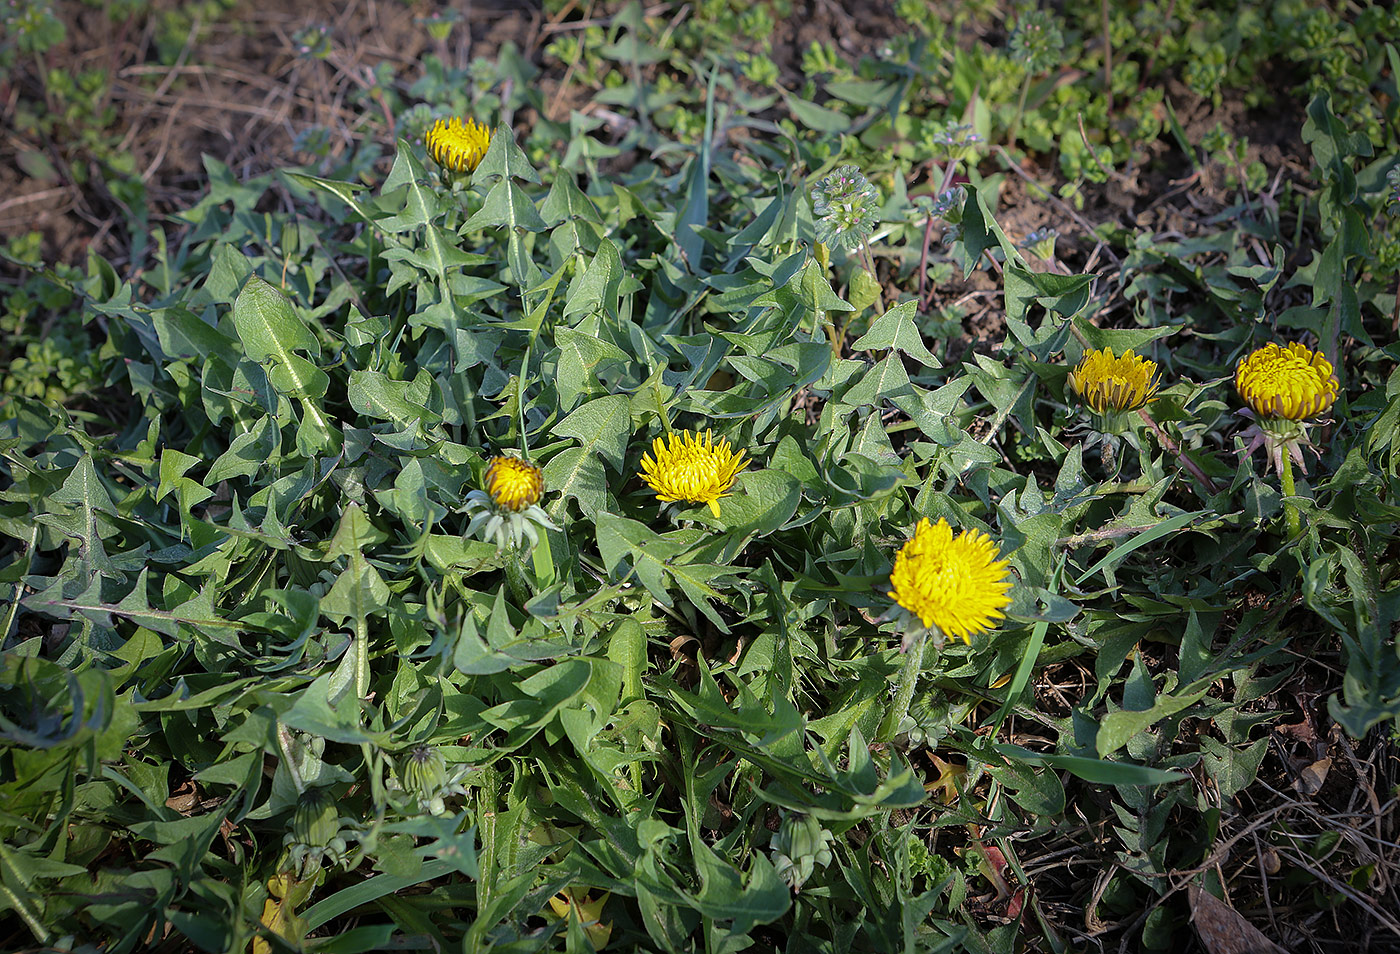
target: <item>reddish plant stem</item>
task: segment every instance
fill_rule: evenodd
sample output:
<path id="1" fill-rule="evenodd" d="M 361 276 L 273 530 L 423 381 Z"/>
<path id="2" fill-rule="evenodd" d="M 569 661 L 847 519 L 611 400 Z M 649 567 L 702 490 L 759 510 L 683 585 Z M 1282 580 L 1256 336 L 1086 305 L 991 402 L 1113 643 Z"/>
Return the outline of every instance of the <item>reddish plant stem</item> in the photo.
<path id="1" fill-rule="evenodd" d="M 1216 494 L 1219 490 L 1211 479 L 1182 451 L 1180 447 L 1152 417 L 1145 408 L 1138 408 L 1138 415 L 1153 429 L 1162 445 L 1180 461 L 1184 468 L 1196 478 L 1209 493 Z"/>

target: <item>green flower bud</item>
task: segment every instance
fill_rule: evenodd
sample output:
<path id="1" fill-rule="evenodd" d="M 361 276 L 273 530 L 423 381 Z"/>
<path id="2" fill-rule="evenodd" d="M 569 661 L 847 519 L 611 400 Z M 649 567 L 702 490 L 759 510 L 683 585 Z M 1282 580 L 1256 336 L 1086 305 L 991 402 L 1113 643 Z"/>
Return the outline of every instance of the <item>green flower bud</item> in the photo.
<path id="1" fill-rule="evenodd" d="M 772 844 L 773 861 L 778 874 L 787 882 L 794 892 L 799 891 L 819 866 L 824 868 L 831 863 L 833 856 L 831 848 L 834 838 L 815 817 L 803 815 L 786 815 Z"/>
<path id="2" fill-rule="evenodd" d="M 295 809 L 292 822 L 292 834 L 296 843 L 315 848 L 326 848 L 339 833 L 339 815 L 336 801 L 325 788 L 312 788 L 303 793 Z"/>
<path id="3" fill-rule="evenodd" d="M 428 800 L 436 796 L 447 781 L 447 769 L 445 760 L 440 750 L 432 746 L 420 745 L 411 750 L 405 758 L 400 771 L 401 782 L 405 790 L 421 800 Z"/>

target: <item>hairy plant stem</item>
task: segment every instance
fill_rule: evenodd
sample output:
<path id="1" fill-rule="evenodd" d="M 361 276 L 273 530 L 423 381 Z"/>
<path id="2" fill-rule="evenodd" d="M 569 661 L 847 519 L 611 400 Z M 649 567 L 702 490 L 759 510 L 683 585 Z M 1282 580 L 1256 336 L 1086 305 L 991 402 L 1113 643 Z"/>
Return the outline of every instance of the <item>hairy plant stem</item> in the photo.
<path id="1" fill-rule="evenodd" d="M 20 606 L 20 598 L 24 592 L 24 582 L 21 578 L 15 585 L 8 611 L 4 620 L 0 625 L 0 648 L 4 648 L 11 630 L 14 626 Z M 32 523 L 29 541 L 25 553 L 26 567 L 32 567 L 34 554 L 36 550 L 39 532 L 39 523 Z"/>
<path id="2" fill-rule="evenodd" d="M 874 260 L 867 239 L 862 238 L 860 249 L 863 263 L 870 275 L 872 279 L 876 279 L 876 272 Z"/>
<path id="3" fill-rule="evenodd" d="M 1019 132 L 1020 123 L 1023 117 L 1024 106 L 1026 101 L 1032 76 L 1028 69 L 1020 91 L 1016 113 L 1008 134 L 1008 145 L 1012 146 L 1016 143 Z"/>
<path id="4" fill-rule="evenodd" d="M 906 649 L 905 662 L 897 677 L 895 694 L 890 709 L 878 730 L 875 742 L 886 743 L 893 741 L 908 711 L 918 678 L 924 667 L 925 653 L 928 643 L 928 629 L 921 629 L 911 640 Z"/>
<path id="5" fill-rule="evenodd" d="M 529 581 L 522 564 L 514 552 L 505 554 L 506 559 L 502 569 L 510 595 L 522 609 L 532 597 Z"/>
<path id="6" fill-rule="evenodd" d="M 1206 490 L 1212 494 L 1218 493 L 1218 489 L 1214 483 L 1182 450 L 1178 445 L 1143 407 L 1138 409 L 1138 414 L 1153 430 L 1164 448 L 1175 456 L 1183 466 Z"/>
<path id="7" fill-rule="evenodd" d="M 920 311 L 927 312 L 932 302 L 936 289 L 927 286 L 927 264 L 935 216 L 929 215 L 926 220 L 919 269 L 919 282 L 918 299 Z M 940 183 L 933 195 L 935 201 L 949 188 L 960 160 L 958 157 L 952 157 L 944 169 Z"/>
<path id="8" fill-rule="evenodd" d="M 1283 495 L 1286 497 L 1297 496 L 1290 455 L 1285 451 L 1281 457 L 1280 475 Z M 1296 506 L 1286 499 L 1283 501 L 1288 536 L 1289 540 L 1298 537 L 1301 532 L 1300 514 Z"/>

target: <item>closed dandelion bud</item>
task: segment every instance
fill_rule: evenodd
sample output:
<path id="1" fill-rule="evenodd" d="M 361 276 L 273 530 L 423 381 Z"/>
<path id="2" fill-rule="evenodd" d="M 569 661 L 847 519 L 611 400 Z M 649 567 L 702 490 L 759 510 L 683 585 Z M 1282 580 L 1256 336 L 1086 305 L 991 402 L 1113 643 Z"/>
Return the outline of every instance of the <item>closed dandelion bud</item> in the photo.
<path id="1" fill-rule="evenodd" d="M 303 793 L 299 799 L 293 815 L 292 832 L 295 843 L 314 848 L 326 848 L 339 833 L 339 815 L 337 803 L 328 791 L 322 788 L 312 788 Z"/>
<path id="2" fill-rule="evenodd" d="M 794 891 L 799 891 L 818 867 L 825 868 L 833 859 L 831 847 L 834 841 L 832 834 L 823 828 L 819 820 L 810 816 L 793 814 L 785 816 L 772 844 L 773 860 L 777 872 Z"/>
<path id="3" fill-rule="evenodd" d="M 401 781 L 405 790 L 421 800 L 429 800 L 436 796 L 447 781 L 447 769 L 445 760 L 440 750 L 434 747 L 424 745 L 415 747 L 407 755 L 401 769 Z"/>

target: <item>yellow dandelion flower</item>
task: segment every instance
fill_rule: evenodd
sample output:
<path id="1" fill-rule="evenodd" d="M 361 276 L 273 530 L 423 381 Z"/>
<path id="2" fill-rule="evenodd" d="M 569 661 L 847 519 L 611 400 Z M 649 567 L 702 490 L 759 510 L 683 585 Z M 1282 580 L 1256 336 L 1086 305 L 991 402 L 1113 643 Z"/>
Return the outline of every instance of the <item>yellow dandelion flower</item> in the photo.
<path id="1" fill-rule="evenodd" d="M 1158 384 L 1155 378 L 1157 367 L 1155 362 L 1137 355 L 1129 349 L 1116 359 L 1111 348 L 1087 351 L 1069 376 L 1069 381 L 1074 390 L 1091 409 L 1100 414 L 1112 411 L 1132 411 L 1155 399 Z"/>
<path id="2" fill-rule="evenodd" d="M 970 644 L 972 636 L 988 629 L 1004 615 L 1003 610 L 1009 603 L 1011 582 L 1007 570 L 1009 561 L 1000 559 L 997 546 L 989 536 L 975 529 L 955 536 L 949 524 L 941 518 L 935 524 L 926 519 L 920 520 L 913 537 L 897 553 L 890 580 L 892 588 L 887 594 L 900 606 L 919 618 L 925 627 L 936 627 L 945 635 L 961 639 Z"/>
<path id="3" fill-rule="evenodd" d="M 492 501 L 498 508 L 515 513 L 522 511 L 539 502 L 544 492 L 545 487 L 541 470 L 532 464 L 518 458 L 506 456 L 498 456 L 493 458 L 485 474 L 486 489 Z"/>
<path id="4" fill-rule="evenodd" d="M 1238 364 L 1235 376 L 1236 388 L 1241 397 L 1260 418 L 1280 418 L 1297 422 L 1318 417 L 1329 409 L 1338 396 L 1340 384 L 1332 365 L 1321 352 L 1313 352 L 1301 343 L 1295 342 L 1286 346 L 1270 343 L 1254 351 Z"/>
<path id="5" fill-rule="evenodd" d="M 744 452 L 732 452 L 729 441 L 722 439 L 716 444 L 708 428 L 702 437 L 698 432 L 683 431 L 655 439 L 652 446 L 653 456 L 644 454 L 638 476 L 654 490 L 659 501 L 681 501 L 707 504 L 717 518 L 720 514 L 718 498 L 727 496 L 737 474 L 750 462 L 744 459 Z"/>
<path id="6" fill-rule="evenodd" d="M 438 120 L 425 136 L 425 144 L 429 154 L 440 167 L 459 173 L 468 173 L 475 170 L 485 155 L 490 142 L 491 134 L 489 128 L 469 118 L 465 124 L 460 119 L 453 117 L 450 121 Z"/>

